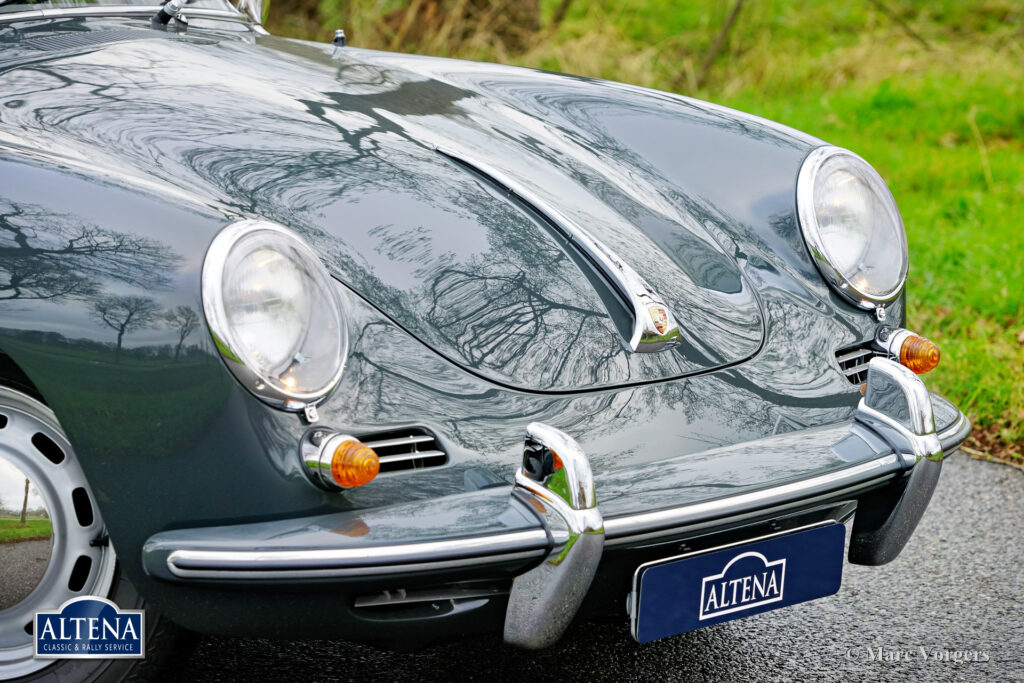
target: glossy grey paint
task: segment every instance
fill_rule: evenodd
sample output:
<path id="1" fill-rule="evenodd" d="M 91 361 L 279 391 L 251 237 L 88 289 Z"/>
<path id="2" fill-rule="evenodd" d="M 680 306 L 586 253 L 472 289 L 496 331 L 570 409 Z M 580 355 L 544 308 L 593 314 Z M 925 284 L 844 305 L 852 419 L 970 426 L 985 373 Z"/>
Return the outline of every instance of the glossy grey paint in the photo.
<path id="1" fill-rule="evenodd" d="M 593 462 L 599 498 L 634 467 L 772 435 L 775 431 L 847 420 L 860 397 L 834 364 L 834 349 L 872 338 L 875 321 L 834 296 L 817 273 L 800 238 L 794 208 L 795 173 L 813 138 L 706 104 L 636 88 L 494 66 L 356 51 L 332 61 L 330 48 L 230 32 L 224 22 L 192 22 L 191 38 L 124 40 L 54 52 L 27 45 L 26 41 L 117 30 L 148 31 L 142 22 L 96 19 L 26 24 L 0 29 L 0 266 L 8 286 L 0 291 L 0 348 L 24 369 L 60 418 L 77 450 L 131 580 L 160 608 L 183 610 L 181 589 L 146 577 L 140 562 L 143 543 L 160 531 L 355 511 L 465 492 L 468 470 L 483 469 L 510 482 L 528 421 L 540 420 L 575 436 Z M 174 361 L 180 331 L 164 323 L 127 333 L 122 361 L 115 363 L 114 332 L 91 313 L 98 294 L 151 297 L 162 310 L 199 304 L 198 273 L 206 247 L 218 229 L 237 217 L 265 217 L 299 231 L 320 251 L 337 276 L 349 323 L 352 353 L 339 390 L 321 407 L 321 423 L 355 434 L 403 424 L 421 424 L 435 431 L 450 457 L 448 467 L 385 477 L 342 495 L 313 489 L 299 468 L 295 445 L 305 428 L 297 417 L 270 409 L 244 391 L 225 370 L 200 319 Z M 563 190 L 555 199 L 587 215 L 646 278 L 690 314 L 693 344 L 708 353 L 640 361 L 621 353 L 594 284 L 537 221 L 433 154 L 430 136 L 444 134 L 477 154 L 505 148 L 504 161 L 528 183 L 528 171 Z M 453 304 L 432 310 L 416 292 L 421 283 L 467 266 L 490 269 L 507 287 L 470 289 L 497 311 L 525 302 L 524 351 L 504 366 L 473 350 L 477 335 L 506 322 L 497 316 L 480 319 L 483 332 L 451 336 Z M 680 467 L 677 482 L 661 481 L 661 494 L 731 477 L 727 486 L 756 487 L 764 471 L 706 457 Z M 828 468 L 780 453 L 771 474 L 780 479 Z M 101 254 L 53 253 L 84 232 L 115 248 Z M 560 354 L 561 371 L 535 345 L 542 341 Z M 268 613 L 280 616 L 288 601 L 267 596 Z M 584 318 L 595 327 L 585 335 L 567 328 Z M 76 286 L 72 291 L 54 285 L 54 271 Z M 890 325 L 903 319 L 902 300 L 890 312 Z M 444 524 L 464 529 L 455 513 Z"/>
<path id="2" fill-rule="evenodd" d="M 112 163 L 184 189 L 199 199 L 279 221 L 306 236 L 341 280 L 439 352 L 492 380 L 532 390 L 565 391 L 673 377 L 743 361 L 760 350 L 764 325 L 755 296 L 735 254 L 736 223 L 747 217 L 722 215 L 724 207 L 705 197 L 705 144 L 733 161 L 727 173 L 746 203 L 780 202 L 792 220 L 792 176 L 813 141 L 798 134 L 647 93 L 563 77 L 500 68 L 468 69 L 450 61 L 405 59 L 348 49 L 333 59 L 324 49 L 271 38 L 250 41 L 208 34 L 188 39 L 145 30 L 128 39 L 120 32 L 98 30 L 93 38 L 100 44 L 69 51 L 37 49 L 51 44 L 29 33 L 7 51 L 33 62 L 8 72 L 5 86 L 14 105 L 4 118 L 30 147 L 84 155 L 99 147 Z M 637 270 L 663 297 L 682 323 L 685 343 L 675 350 L 649 355 L 628 353 L 600 295 L 606 292 L 574 260 L 575 253 L 543 222 L 433 151 L 435 144 L 455 149 L 463 158 L 485 161 L 579 222 Z M 55 111 L 46 104 L 58 96 L 76 104 L 74 110 Z M 189 69 L 153 69 L 153 63 L 188 63 Z M 18 95 L 25 78 L 35 84 L 24 98 Z"/>

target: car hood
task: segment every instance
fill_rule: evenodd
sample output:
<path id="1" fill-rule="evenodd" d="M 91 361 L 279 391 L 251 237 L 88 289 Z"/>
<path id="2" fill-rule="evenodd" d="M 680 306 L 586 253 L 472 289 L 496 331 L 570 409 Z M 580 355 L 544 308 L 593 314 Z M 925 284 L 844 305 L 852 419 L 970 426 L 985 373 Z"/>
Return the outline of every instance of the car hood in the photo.
<path id="1" fill-rule="evenodd" d="M 411 334 L 452 361 L 492 381 L 528 391 L 568 392 L 681 377 L 743 362 L 762 348 L 766 325 L 756 291 L 743 273 L 743 235 L 754 223 L 792 217 L 796 171 L 812 140 L 795 132 L 724 109 L 642 89 L 508 67 L 344 49 L 275 38 L 195 30 L 182 37 L 113 22 L 73 20 L 22 32 L 5 48 L 0 90 L 5 98 L 0 137 L 9 143 L 78 158 L 121 177 L 157 184 L 236 214 L 274 220 L 297 231 L 316 248 L 334 275 Z M 588 268 L 588 260 L 547 219 L 486 178 L 438 152 L 441 147 L 470 165 L 496 169 L 512 184 L 569 217 L 641 276 L 659 294 L 681 325 L 682 344 L 651 354 L 630 351 L 604 281 Z"/>

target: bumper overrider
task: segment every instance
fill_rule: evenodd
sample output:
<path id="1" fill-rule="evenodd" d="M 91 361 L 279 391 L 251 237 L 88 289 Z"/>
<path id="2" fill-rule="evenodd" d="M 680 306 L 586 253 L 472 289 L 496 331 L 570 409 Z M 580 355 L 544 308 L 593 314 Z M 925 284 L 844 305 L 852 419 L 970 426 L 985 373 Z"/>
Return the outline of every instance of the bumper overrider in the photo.
<path id="1" fill-rule="evenodd" d="M 209 586 L 266 586 L 291 588 L 328 581 L 336 591 L 353 596 L 353 608 L 507 597 L 503 636 L 509 644 L 534 649 L 554 644 L 578 614 L 590 615 L 609 611 L 587 608 L 592 602 L 612 602 L 628 609 L 630 573 L 642 562 L 681 553 L 701 553 L 741 541 L 786 533 L 815 524 L 853 520 L 848 560 L 872 566 L 889 562 L 901 552 L 922 516 L 937 483 L 944 455 L 959 447 L 971 429 L 966 416 L 942 398 L 929 393 L 915 374 L 891 360 L 875 357 L 870 364 L 865 394 L 851 422 L 788 433 L 601 475 L 602 505 L 598 505 L 594 475 L 585 453 L 569 434 L 539 422 L 527 425 L 523 461 L 512 486 L 501 484 L 457 495 L 381 508 L 254 524 L 168 531 L 153 535 L 142 550 L 147 573 L 166 581 Z M 700 474 L 749 470 L 770 458 L 807 461 L 806 471 L 786 470 L 782 478 L 752 486 L 699 482 Z"/>

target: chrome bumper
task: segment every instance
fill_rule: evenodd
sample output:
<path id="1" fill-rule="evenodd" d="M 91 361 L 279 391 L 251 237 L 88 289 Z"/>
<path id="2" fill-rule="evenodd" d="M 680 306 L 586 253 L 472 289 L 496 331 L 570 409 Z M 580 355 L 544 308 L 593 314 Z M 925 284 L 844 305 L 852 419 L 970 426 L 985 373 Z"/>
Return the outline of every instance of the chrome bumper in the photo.
<path id="1" fill-rule="evenodd" d="M 358 584 L 434 574 L 489 571 L 514 576 L 505 622 L 505 640 L 522 647 L 539 648 L 556 642 L 577 612 L 607 546 L 635 544 L 699 529 L 767 517 L 822 502 L 863 498 L 898 486 L 896 501 L 877 499 L 883 509 L 851 544 L 851 560 L 876 565 L 894 558 L 908 539 L 930 497 L 943 456 L 961 444 L 971 429 L 967 418 L 945 401 L 934 403 L 918 378 L 891 361 L 872 359 L 867 392 L 852 423 L 786 434 L 621 472 L 602 474 L 600 511 L 589 462 L 577 444 L 567 434 L 538 423 L 529 425 L 524 460 L 512 489 L 501 487 L 380 509 L 315 517 L 296 530 L 296 520 L 163 532 L 152 537 L 143 548 L 143 563 L 149 574 L 175 582 L 296 582 L 319 578 Z M 830 471 L 809 476 L 796 473 L 788 480 L 711 499 L 697 486 L 680 486 L 681 482 L 692 481 L 694 462 L 754 462 L 775 452 L 800 453 L 802 460 L 827 450 Z M 936 434 L 934 408 L 946 411 L 946 426 Z M 641 497 L 645 511 L 628 510 Z M 682 502 L 690 489 L 698 499 Z M 680 502 L 660 506 L 664 496 Z"/>

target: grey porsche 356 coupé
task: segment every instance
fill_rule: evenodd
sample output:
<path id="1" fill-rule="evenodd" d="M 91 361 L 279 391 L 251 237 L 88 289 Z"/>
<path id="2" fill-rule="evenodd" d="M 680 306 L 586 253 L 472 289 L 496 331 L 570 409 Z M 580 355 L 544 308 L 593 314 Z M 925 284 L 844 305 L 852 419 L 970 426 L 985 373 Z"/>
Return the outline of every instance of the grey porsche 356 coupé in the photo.
<path id="1" fill-rule="evenodd" d="M 787 127 L 692 99 L 620 84 L 521 69 L 280 39 L 260 28 L 258 4 L 174 0 L 163 7 L 128 3 L 0 1 L 0 525 L 27 541 L 0 544 L 0 679 L 60 675 L 64 680 L 123 675 L 133 667 L 160 665 L 189 632 L 258 637 L 326 637 L 407 647 L 479 633 L 499 633 L 511 645 L 537 649 L 555 643 L 575 619 L 626 619 L 641 643 L 837 592 L 845 562 L 880 566 L 898 556 L 927 506 L 944 458 L 966 438 L 970 424 L 954 405 L 927 390 L 918 375 L 938 363 L 938 347 L 904 327 L 908 249 L 900 212 L 879 175 L 862 158 Z M 145 613 L 145 660 L 41 656 L 38 617 L 85 595 Z"/>

